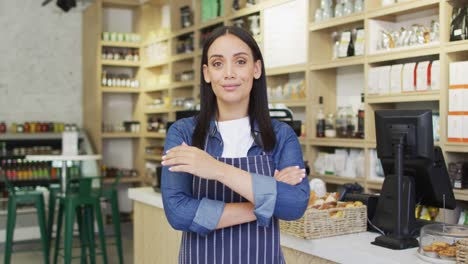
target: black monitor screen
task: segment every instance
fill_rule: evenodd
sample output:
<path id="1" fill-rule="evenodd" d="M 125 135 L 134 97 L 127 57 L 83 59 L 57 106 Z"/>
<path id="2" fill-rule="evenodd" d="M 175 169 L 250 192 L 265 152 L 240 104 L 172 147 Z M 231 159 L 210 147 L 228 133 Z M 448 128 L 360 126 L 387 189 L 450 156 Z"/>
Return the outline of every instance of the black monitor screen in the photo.
<path id="1" fill-rule="evenodd" d="M 404 152 L 404 157 L 409 159 L 420 158 L 424 158 L 433 159 L 433 141 L 432 118 L 432 112 L 429 110 L 380 110 L 375 113 L 377 149 L 377 154 L 380 159 L 394 157 L 394 145 L 396 140 L 403 136 L 404 143 L 405 147 Z"/>

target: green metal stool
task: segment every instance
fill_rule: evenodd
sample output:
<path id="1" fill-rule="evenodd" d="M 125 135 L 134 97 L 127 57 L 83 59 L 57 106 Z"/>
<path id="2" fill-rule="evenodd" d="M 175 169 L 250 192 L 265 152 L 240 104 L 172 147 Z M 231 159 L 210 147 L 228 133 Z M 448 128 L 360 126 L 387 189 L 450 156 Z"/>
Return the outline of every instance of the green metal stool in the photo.
<path id="1" fill-rule="evenodd" d="M 64 263 L 71 263 L 72 253 L 73 228 L 75 217 L 77 215 L 81 241 L 86 243 L 81 248 L 81 257 L 82 263 L 86 263 L 86 247 L 89 247 L 91 263 L 95 263 L 94 227 L 93 213 L 95 213 L 98 226 L 98 230 L 103 260 L 104 264 L 108 263 L 104 233 L 104 228 L 101 211 L 99 189 L 97 191 L 92 189 L 92 181 L 96 179 L 95 177 L 84 177 L 77 180 L 78 184 L 77 188 L 72 186 L 68 180 L 67 193 L 64 195 L 57 195 L 59 202 L 59 208 L 57 224 L 57 231 L 54 258 L 54 263 L 57 263 L 61 232 L 62 220 L 65 216 L 64 251 Z M 82 208 L 84 211 L 84 215 L 81 215 Z"/>
<path id="2" fill-rule="evenodd" d="M 116 177 L 114 181 L 111 185 L 109 189 L 103 189 L 100 195 L 103 199 L 110 203 L 112 211 L 112 221 L 114 228 L 115 241 L 119 259 L 119 264 L 124 264 L 122 245 L 120 218 L 119 206 L 118 197 L 118 192 L 117 187 L 120 182 L 121 173 L 117 173 Z"/>
<path id="3" fill-rule="evenodd" d="M 13 238 L 16 221 L 16 210 L 18 205 L 25 204 L 34 204 L 37 210 L 38 222 L 40 231 L 41 241 L 43 251 L 44 263 L 49 263 L 49 243 L 47 234 L 48 234 L 46 225 L 44 199 L 43 193 L 38 191 L 24 190 L 16 189 L 9 181 L 5 176 L 4 181 L 9 193 L 7 221 L 5 247 L 4 263 L 7 264 L 11 263 L 11 258 L 13 242 Z"/>

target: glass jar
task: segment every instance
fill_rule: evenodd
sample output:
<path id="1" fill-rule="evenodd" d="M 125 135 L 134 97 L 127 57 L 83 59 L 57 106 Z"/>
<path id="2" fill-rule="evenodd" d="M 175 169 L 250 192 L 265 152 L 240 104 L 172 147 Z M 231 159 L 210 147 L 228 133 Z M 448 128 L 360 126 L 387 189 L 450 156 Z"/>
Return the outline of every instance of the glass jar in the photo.
<path id="1" fill-rule="evenodd" d="M 316 23 L 322 21 L 323 17 L 323 10 L 320 8 L 319 8 L 315 10 L 315 18 L 314 22 Z"/>
<path id="2" fill-rule="evenodd" d="M 333 17 L 333 9 L 330 7 L 325 7 L 324 9 L 323 7 L 322 16 L 322 20 L 327 20 Z"/>
<path id="3" fill-rule="evenodd" d="M 354 11 L 355 13 L 360 12 L 364 11 L 363 10 L 364 5 L 363 0 L 355 0 L 354 3 Z"/>
<path id="4" fill-rule="evenodd" d="M 342 3 L 343 9 L 343 14 L 344 16 L 352 14 L 354 12 L 354 8 L 352 0 L 345 0 L 343 4 Z"/>
<path id="5" fill-rule="evenodd" d="M 336 121 L 336 129 L 337 137 L 342 138 L 348 137 L 347 136 L 347 111 L 345 107 L 338 107 Z"/>
<path id="6" fill-rule="evenodd" d="M 421 229 L 418 254 L 422 258 L 431 262 L 444 260 L 455 261 L 456 251 L 456 242 L 462 239 L 468 239 L 468 228 L 461 225 L 439 224 L 429 224 L 431 225 L 426 225 Z"/>
<path id="7" fill-rule="evenodd" d="M 335 6 L 334 11 L 334 17 L 340 17 L 344 15 L 344 5 L 339 3 L 338 2 Z"/>
<path id="8" fill-rule="evenodd" d="M 336 137 L 335 122 L 335 116 L 332 114 L 328 114 L 325 120 L 325 137 L 332 138 Z"/>

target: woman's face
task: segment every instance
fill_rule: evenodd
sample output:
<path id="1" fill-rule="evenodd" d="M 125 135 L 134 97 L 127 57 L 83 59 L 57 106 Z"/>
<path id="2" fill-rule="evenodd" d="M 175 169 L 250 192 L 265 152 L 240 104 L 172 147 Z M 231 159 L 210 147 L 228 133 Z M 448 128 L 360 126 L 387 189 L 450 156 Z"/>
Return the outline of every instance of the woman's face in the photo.
<path id="1" fill-rule="evenodd" d="M 258 79 L 261 75 L 261 64 L 260 60 L 254 61 L 253 55 L 249 46 L 237 37 L 231 34 L 226 34 L 216 39 L 209 48 L 207 53 L 208 59 L 208 64 L 203 66 L 203 75 L 205 81 L 210 84 L 217 99 L 219 109 L 228 108 L 231 106 L 244 107 L 247 112 L 248 107 L 249 97 L 253 84 L 253 78 Z"/>

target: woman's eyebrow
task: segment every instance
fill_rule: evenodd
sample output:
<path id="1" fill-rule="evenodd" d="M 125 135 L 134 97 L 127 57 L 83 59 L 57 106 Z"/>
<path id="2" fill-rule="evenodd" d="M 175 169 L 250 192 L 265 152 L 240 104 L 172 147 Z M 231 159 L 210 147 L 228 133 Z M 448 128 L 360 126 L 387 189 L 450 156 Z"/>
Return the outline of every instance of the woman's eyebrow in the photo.
<path id="1" fill-rule="evenodd" d="M 248 55 L 246 56 L 250 55 L 246 52 L 239 52 L 237 53 L 236 53 L 232 56 L 234 57 L 242 55 Z"/>
<path id="2" fill-rule="evenodd" d="M 214 54 L 210 56 L 209 59 L 214 58 L 212 57 L 218 58 L 222 58 L 223 56 L 219 54 Z"/>

